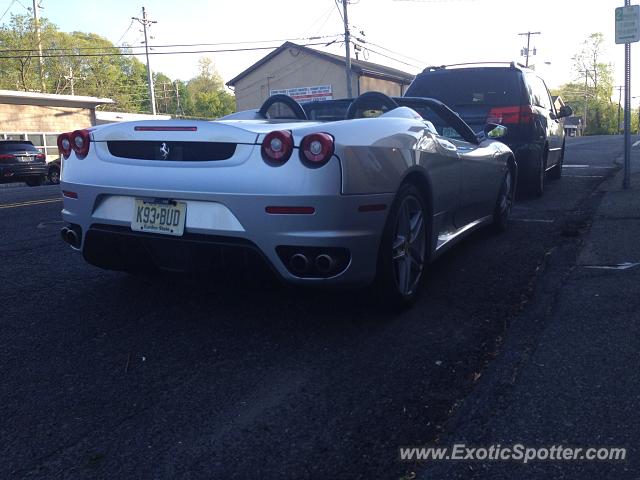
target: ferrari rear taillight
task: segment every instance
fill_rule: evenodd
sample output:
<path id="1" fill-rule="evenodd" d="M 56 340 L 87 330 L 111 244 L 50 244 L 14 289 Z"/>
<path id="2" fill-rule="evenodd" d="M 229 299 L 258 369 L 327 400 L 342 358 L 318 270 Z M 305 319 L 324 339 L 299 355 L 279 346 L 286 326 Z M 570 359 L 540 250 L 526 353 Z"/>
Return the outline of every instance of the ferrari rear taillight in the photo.
<path id="1" fill-rule="evenodd" d="M 74 151 L 78 158 L 83 158 L 89 153 L 91 139 L 89 130 L 83 129 L 85 130 L 77 130 L 70 133 L 64 133 L 58 136 L 57 143 L 59 152 L 65 159 L 69 157 L 72 151 Z"/>
<path id="2" fill-rule="evenodd" d="M 272 131 L 266 135 L 261 146 L 261 151 L 263 159 L 269 164 L 276 166 L 286 163 L 290 157 L 293 150 L 293 138 L 291 132 L 287 131 Z"/>
<path id="3" fill-rule="evenodd" d="M 60 154 L 64 156 L 65 159 L 69 157 L 72 149 L 71 144 L 71 133 L 63 133 L 57 137 L 57 143 L 58 149 Z"/>
<path id="4" fill-rule="evenodd" d="M 488 114 L 487 122 L 505 125 L 514 124 L 527 124 L 532 123 L 533 117 L 533 109 L 528 105 L 523 105 L 520 106 L 493 107 Z"/>
<path id="5" fill-rule="evenodd" d="M 322 166 L 330 159 L 334 152 L 334 140 L 332 136 L 326 133 L 315 133 L 305 136 L 303 139 L 300 146 L 300 154 L 303 161 L 307 166 L 316 167 Z"/>
<path id="6" fill-rule="evenodd" d="M 88 130 L 75 130 L 71 135 L 71 147 L 78 157 L 83 158 L 88 154 L 90 146 L 90 134 Z"/>

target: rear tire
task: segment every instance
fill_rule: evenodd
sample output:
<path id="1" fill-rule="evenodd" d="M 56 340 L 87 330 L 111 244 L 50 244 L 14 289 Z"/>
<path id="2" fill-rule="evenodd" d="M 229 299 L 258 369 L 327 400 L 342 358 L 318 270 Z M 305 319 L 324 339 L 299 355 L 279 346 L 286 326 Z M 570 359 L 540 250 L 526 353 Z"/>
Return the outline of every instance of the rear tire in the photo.
<path id="1" fill-rule="evenodd" d="M 30 178 L 25 180 L 26 184 L 31 187 L 40 186 L 41 186 L 44 182 L 45 177 L 37 177 L 35 178 Z"/>
<path id="2" fill-rule="evenodd" d="M 541 154 L 534 171 L 532 173 L 530 180 L 529 189 L 531 194 L 535 197 L 540 197 L 544 194 L 545 180 L 545 170 L 547 154 L 546 151 L 542 154 Z"/>
<path id="3" fill-rule="evenodd" d="M 412 184 L 404 184 L 399 190 L 390 210 L 383 233 L 378 258 L 378 272 L 376 281 L 378 289 L 386 306 L 396 309 L 403 309 L 409 307 L 416 299 L 423 281 L 429 242 L 428 210 L 421 192 Z"/>
<path id="4" fill-rule="evenodd" d="M 56 185 L 60 183 L 60 173 L 59 169 L 55 168 L 50 168 L 49 172 L 47 176 L 48 179 L 50 183 Z"/>

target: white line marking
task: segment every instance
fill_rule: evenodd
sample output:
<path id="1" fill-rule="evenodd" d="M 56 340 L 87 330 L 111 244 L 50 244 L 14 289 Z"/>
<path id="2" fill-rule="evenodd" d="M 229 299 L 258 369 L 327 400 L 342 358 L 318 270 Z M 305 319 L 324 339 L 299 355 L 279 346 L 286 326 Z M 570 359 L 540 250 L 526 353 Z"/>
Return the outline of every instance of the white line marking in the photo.
<path id="1" fill-rule="evenodd" d="M 632 144 L 632 147 L 636 147 L 636 146 L 640 145 L 640 140 L 637 141 Z"/>
<path id="2" fill-rule="evenodd" d="M 563 165 L 563 168 L 582 168 L 603 169 L 612 169 L 616 167 L 608 166 L 594 166 L 590 165 L 572 164 L 567 164 Z"/>
<path id="3" fill-rule="evenodd" d="M 53 199 L 47 199 L 28 201 L 16 203 L 8 204 L 0 204 L 0 209 L 16 208 L 19 207 L 39 205 L 44 204 L 57 202 L 61 202 L 63 198 L 57 198 Z"/>
<path id="4" fill-rule="evenodd" d="M 603 178 L 606 176 L 600 175 L 563 175 L 563 177 L 574 178 Z"/>
<path id="5" fill-rule="evenodd" d="M 632 268 L 640 265 L 640 262 L 634 263 L 628 262 L 615 265 L 587 265 L 582 267 L 592 269 L 617 270 L 624 270 Z"/>
<path id="6" fill-rule="evenodd" d="M 523 222 L 540 223 L 554 223 L 554 220 L 546 219 L 536 219 L 518 218 L 514 218 L 511 220 Z"/>

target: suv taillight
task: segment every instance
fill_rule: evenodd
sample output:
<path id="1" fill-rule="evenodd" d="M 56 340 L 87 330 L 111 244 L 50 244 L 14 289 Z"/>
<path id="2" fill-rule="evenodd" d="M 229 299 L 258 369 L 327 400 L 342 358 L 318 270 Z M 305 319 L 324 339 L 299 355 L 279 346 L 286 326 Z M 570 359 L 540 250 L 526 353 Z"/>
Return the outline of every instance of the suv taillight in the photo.
<path id="1" fill-rule="evenodd" d="M 530 124 L 533 120 L 533 111 L 531 107 L 527 105 L 515 106 L 495 107 L 491 108 L 487 118 L 487 123 L 495 123 L 504 125 L 515 124 Z"/>

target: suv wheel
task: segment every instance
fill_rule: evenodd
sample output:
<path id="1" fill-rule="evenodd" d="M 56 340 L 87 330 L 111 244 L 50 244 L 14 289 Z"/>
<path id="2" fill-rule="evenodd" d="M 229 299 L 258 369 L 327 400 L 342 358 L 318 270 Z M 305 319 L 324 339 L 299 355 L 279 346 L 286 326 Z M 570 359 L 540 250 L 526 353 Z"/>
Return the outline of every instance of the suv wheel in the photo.
<path id="1" fill-rule="evenodd" d="M 544 192 L 545 178 L 546 150 L 540 157 L 535 168 L 532 172 L 530 180 L 530 190 L 532 195 L 536 197 L 541 197 Z"/>
<path id="2" fill-rule="evenodd" d="M 40 186 L 44 183 L 44 177 L 33 177 L 35 178 L 30 178 L 25 180 L 26 184 L 31 187 Z"/>

